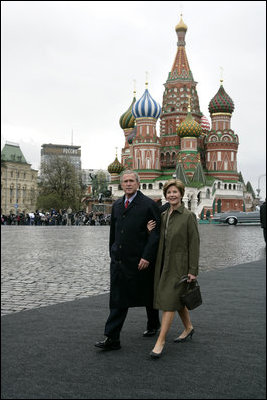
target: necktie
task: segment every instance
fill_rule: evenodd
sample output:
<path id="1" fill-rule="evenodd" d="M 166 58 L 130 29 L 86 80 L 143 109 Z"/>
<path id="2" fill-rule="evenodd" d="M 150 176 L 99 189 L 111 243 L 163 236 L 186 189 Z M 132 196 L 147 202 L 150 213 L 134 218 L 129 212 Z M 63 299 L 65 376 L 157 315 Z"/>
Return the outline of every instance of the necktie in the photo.
<path id="1" fill-rule="evenodd" d="M 127 199 L 125 203 L 125 208 L 127 208 L 129 204 L 129 200 Z"/>

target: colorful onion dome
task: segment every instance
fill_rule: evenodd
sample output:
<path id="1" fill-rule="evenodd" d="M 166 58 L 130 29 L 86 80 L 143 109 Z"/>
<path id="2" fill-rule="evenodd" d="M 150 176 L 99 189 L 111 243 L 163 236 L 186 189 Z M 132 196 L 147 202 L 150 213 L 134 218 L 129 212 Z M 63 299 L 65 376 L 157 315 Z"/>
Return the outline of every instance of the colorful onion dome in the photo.
<path id="1" fill-rule="evenodd" d="M 132 113 L 132 109 L 133 105 L 136 101 L 136 100 L 135 94 L 133 99 L 133 100 L 130 106 L 125 113 L 122 114 L 119 121 L 120 127 L 123 129 L 133 128 L 135 125 L 135 119 Z M 134 91 L 134 94 L 136 93 Z"/>
<path id="2" fill-rule="evenodd" d="M 108 166 L 108 172 L 111 174 L 119 174 L 123 171 L 124 167 L 118 160 L 117 155 L 116 156 L 116 157 L 114 161 Z"/>
<path id="3" fill-rule="evenodd" d="M 219 113 L 228 113 L 232 114 L 232 113 L 234 109 L 234 104 L 232 100 L 228 94 L 225 91 L 222 85 L 221 85 L 218 92 L 217 93 L 212 99 L 209 104 L 209 110 L 210 114 Z"/>
<path id="4" fill-rule="evenodd" d="M 188 29 L 186 24 L 184 22 L 182 18 L 182 13 L 181 16 L 179 23 L 176 25 L 175 30 L 178 31 L 182 30 L 187 31 L 187 29 Z"/>
<path id="5" fill-rule="evenodd" d="M 200 124 L 199 124 L 194 120 L 190 111 L 189 111 L 185 119 L 182 123 L 178 125 L 177 132 L 177 134 L 181 137 L 198 137 L 201 135 L 202 131 Z"/>
<path id="6" fill-rule="evenodd" d="M 151 96 L 148 91 L 148 89 L 145 89 L 145 91 L 142 97 L 136 102 L 134 104 L 132 108 L 132 114 L 133 114 L 135 118 L 141 118 L 148 117 L 157 119 L 160 115 L 161 111 L 161 107 L 160 106 Z"/>
<path id="7" fill-rule="evenodd" d="M 202 115 L 201 119 L 201 123 L 200 124 L 203 131 L 210 131 L 210 124 L 208 118 L 206 116 Z"/>

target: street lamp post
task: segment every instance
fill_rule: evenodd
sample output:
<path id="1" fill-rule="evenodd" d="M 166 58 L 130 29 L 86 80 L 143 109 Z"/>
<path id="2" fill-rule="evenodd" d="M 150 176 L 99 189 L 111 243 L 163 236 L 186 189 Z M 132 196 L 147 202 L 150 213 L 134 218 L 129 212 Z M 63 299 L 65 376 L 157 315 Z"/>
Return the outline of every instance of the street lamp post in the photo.
<path id="1" fill-rule="evenodd" d="M 16 218 L 18 214 L 18 171 L 16 168 L 16 204 L 15 202 L 16 206 Z"/>

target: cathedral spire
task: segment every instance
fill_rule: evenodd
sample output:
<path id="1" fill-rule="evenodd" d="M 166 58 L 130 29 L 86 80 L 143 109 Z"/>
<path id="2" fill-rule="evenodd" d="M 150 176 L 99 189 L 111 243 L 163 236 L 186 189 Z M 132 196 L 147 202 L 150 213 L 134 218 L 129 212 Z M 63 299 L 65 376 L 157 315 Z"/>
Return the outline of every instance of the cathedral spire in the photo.
<path id="1" fill-rule="evenodd" d="M 193 79 L 193 78 L 189 65 L 185 49 L 185 37 L 187 29 L 187 27 L 182 19 L 182 14 L 181 17 L 180 21 L 176 26 L 175 28 L 178 39 L 177 45 L 178 47 L 175 59 L 173 64 L 172 69 L 169 75 L 169 79 L 180 79 L 178 78 L 194 80 Z"/>

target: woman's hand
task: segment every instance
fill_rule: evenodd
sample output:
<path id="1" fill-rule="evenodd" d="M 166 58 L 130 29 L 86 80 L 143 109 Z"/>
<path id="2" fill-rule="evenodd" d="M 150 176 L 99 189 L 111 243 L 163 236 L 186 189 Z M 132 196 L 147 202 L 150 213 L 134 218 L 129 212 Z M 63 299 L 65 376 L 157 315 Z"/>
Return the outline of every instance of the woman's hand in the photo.
<path id="1" fill-rule="evenodd" d="M 148 220 L 147 227 L 149 233 L 155 228 L 156 224 L 157 223 L 153 220 L 150 220 L 149 222 Z"/>
<path id="2" fill-rule="evenodd" d="M 187 282 L 190 283 L 191 281 L 196 279 L 196 276 L 192 275 L 193 274 L 188 274 L 188 278 Z"/>

